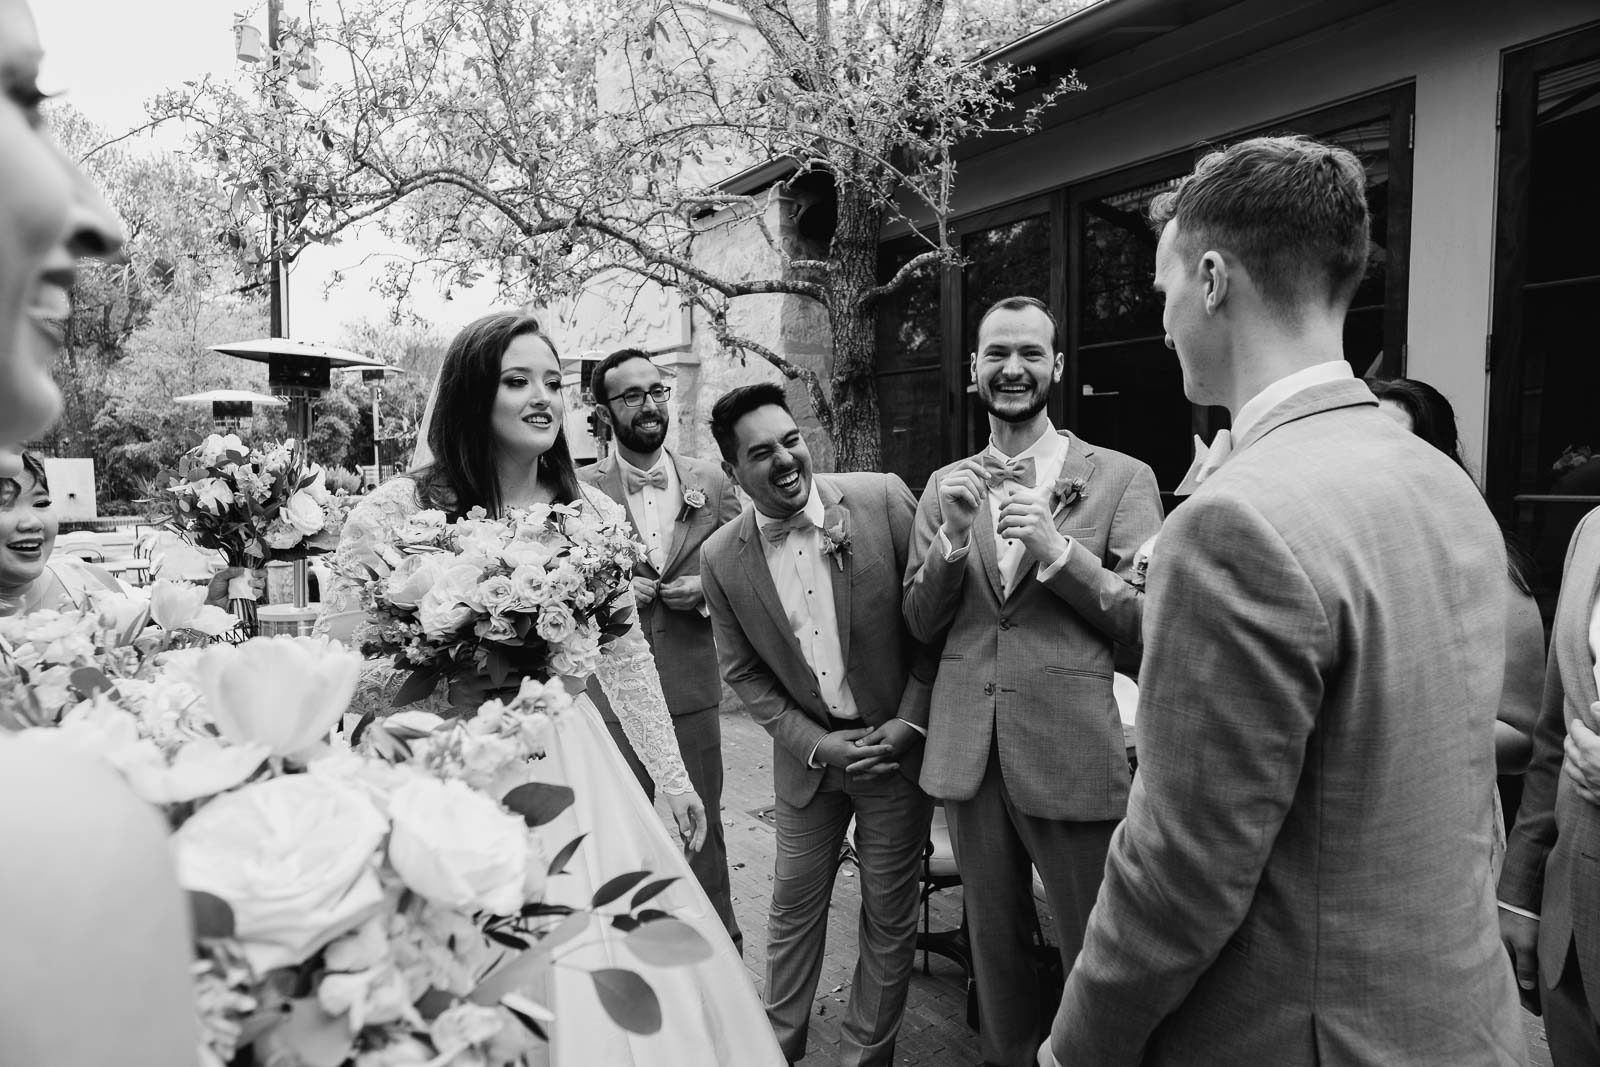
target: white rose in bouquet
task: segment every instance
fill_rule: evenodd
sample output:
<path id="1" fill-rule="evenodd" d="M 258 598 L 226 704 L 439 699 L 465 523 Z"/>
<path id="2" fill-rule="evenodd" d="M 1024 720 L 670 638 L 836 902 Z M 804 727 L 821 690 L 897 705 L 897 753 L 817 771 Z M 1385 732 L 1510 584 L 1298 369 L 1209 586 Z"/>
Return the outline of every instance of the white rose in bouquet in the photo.
<path id="1" fill-rule="evenodd" d="M 303 533 L 285 520 L 280 508 L 280 515 L 272 519 L 261 532 L 263 538 L 272 549 L 285 550 L 295 548 L 303 539 Z"/>
<path id="2" fill-rule="evenodd" d="M 220 478 L 207 478 L 195 483 L 193 488 L 196 498 L 196 506 L 219 515 L 234 504 L 235 499 L 233 491 L 225 480 Z"/>
<path id="3" fill-rule="evenodd" d="M 553 647 L 549 663 L 552 670 L 558 674 L 576 678 L 585 678 L 594 673 L 600 650 L 599 634 L 591 624 L 585 623 L 564 643 Z"/>
<path id="4" fill-rule="evenodd" d="M 399 608 L 413 610 L 419 606 L 423 598 L 441 578 L 449 558 L 441 554 L 428 553 L 404 556 L 384 583 L 384 596 L 389 602 Z"/>
<path id="5" fill-rule="evenodd" d="M 519 537 L 502 547 L 499 554 L 506 564 L 515 569 L 525 565 L 543 569 L 555 556 L 555 550 L 545 542 Z"/>
<path id="6" fill-rule="evenodd" d="M 418 779 L 392 794 L 390 810 L 394 825 L 389 844 L 389 860 L 408 888 L 444 907 L 480 909 L 499 915 L 515 914 L 523 905 L 527 857 L 526 825 L 522 819 L 505 811 L 495 800 L 458 780 Z"/>
<path id="7" fill-rule="evenodd" d="M 388 824 L 362 792 L 323 775 L 293 774 L 258 782 L 212 800 L 181 826 L 172 839 L 179 881 L 188 890 L 208 892 L 228 902 L 233 912 L 236 940 L 256 975 L 302 962 L 331 940 L 356 927 L 383 905 L 383 891 L 376 872 L 377 854 Z"/>
<path id="8" fill-rule="evenodd" d="M 540 610 L 535 627 L 539 637 L 553 644 L 561 644 L 568 641 L 576 634 L 578 623 L 571 611 L 564 603 L 546 603 Z"/>
<path id="9" fill-rule="evenodd" d="M 312 481 L 300 491 L 308 493 L 317 504 L 325 507 L 332 500 L 332 495 L 326 485 L 326 470 L 320 464 L 308 463 L 305 471 L 312 476 Z"/>
<path id="10" fill-rule="evenodd" d="M 421 544 L 433 541 L 444 531 L 447 525 L 447 515 L 440 509 L 424 509 L 413 514 L 396 534 L 401 543 Z"/>
<path id="11" fill-rule="evenodd" d="M 323 508 L 307 490 L 302 489 L 294 493 L 285 503 L 280 510 L 280 518 L 302 535 L 309 536 L 321 531 L 326 522 L 326 513 Z"/>
<path id="12" fill-rule="evenodd" d="M 426 592 L 417 606 L 418 621 L 427 636 L 435 638 L 446 637 L 474 618 L 476 612 L 470 605 L 481 572 L 477 567 L 455 563 L 446 566 L 432 587 Z"/>
<path id="13" fill-rule="evenodd" d="M 236 744 L 265 743 L 274 756 L 293 756 L 305 753 L 328 735 L 350 703 L 360 672 L 361 656 L 323 638 L 256 637 L 238 646 L 219 645 L 206 648 L 195 666 L 196 681 L 208 710 L 223 736 Z"/>
<path id="14" fill-rule="evenodd" d="M 502 614 L 511 609 L 515 601 L 516 595 L 511 579 L 504 575 L 493 575 L 477 585 L 472 595 L 471 605 L 479 610 L 495 614 Z"/>
<path id="15" fill-rule="evenodd" d="M 240 438 L 233 434 L 222 435 L 212 434 L 206 437 L 199 449 L 199 460 L 207 466 L 215 466 L 226 453 L 246 454 L 248 450 Z"/>
<path id="16" fill-rule="evenodd" d="M 188 629 L 215 637 L 226 633 L 237 625 L 237 618 L 232 614 L 205 603 L 207 591 L 206 587 L 186 582 L 163 580 L 156 583 L 150 590 L 150 611 L 152 619 L 161 629 L 168 631 Z"/>

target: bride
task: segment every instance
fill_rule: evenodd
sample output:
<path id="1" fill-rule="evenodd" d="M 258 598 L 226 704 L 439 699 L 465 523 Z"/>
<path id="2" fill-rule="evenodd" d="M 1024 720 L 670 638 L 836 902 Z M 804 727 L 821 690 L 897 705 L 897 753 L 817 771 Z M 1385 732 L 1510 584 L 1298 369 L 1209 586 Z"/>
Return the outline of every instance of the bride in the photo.
<path id="1" fill-rule="evenodd" d="M 586 906 L 595 890 L 612 876 L 640 870 L 678 879 L 657 899 L 661 907 L 695 926 L 713 946 L 712 959 L 691 966 L 651 967 L 603 937 L 563 954 L 574 966 L 554 968 L 549 987 L 538 991 L 556 1014 L 549 1055 L 554 1064 L 754 1064 L 783 1062 L 745 971 L 721 923 L 587 698 L 578 697 L 578 713 L 562 718 L 548 756 L 529 767 L 535 779 L 573 785 L 578 801 L 551 826 L 551 841 L 565 841 L 587 833 L 567 873 L 549 882 L 549 900 Z M 620 508 L 600 491 L 580 485 L 566 440 L 560 362 L 553 345 L 532 316 L 504 312 L 479 319 L 462 330 L 450 344 L 436 387 L 425 438 L 432 458 L 409 474 L 392 478 L 362 500 L 346 522 L 340 550 L 391 539 L 412 514 L 435 507 L 455 519 L 477 505 L 494 515 L 535 504 L 568 503 L 620 520 Z M 626 634 L 604 648 L 595 672 L 630 741 L 664 796 L 687 850 L 698 850 L 707 832 L 704 804 L 689 785 L 650 651 L 635 620 Z M 644 976 L 662 1001 L 663 1028 L 649 1037 L 627 1033 L 608 1021 L 588 973 L 614 964 Z M 318 631 L 336 634 L 360 614 L 359 588 L 350 579 L 336 578 L 325 596 Z M 354 711 L 387 708 L 402 673 L 372 662 L 367 668 Z M 463 679 L 411 708 L 475 707 L 489 695 L 487 679 Z"/>

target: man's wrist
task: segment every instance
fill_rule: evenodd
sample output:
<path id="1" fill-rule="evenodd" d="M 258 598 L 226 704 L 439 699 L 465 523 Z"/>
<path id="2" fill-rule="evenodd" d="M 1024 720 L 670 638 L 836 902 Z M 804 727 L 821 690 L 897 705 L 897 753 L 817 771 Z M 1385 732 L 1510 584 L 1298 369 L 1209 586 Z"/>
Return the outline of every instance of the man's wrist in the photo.
<path id="1" fill-rule="evenodd" d="M 927 738 L 927 729 L 901 716 L 897 716 L 896 721 L 903 723 L 908 726 L 922 738 Z"/>

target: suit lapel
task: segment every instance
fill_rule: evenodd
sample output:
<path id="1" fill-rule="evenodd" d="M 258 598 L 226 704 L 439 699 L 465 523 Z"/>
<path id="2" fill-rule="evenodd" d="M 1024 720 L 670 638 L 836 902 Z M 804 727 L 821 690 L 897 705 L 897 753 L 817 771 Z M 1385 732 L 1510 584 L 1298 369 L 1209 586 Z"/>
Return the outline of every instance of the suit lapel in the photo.
<path id="1" fill-rule="evenodd" d="M 1096 468 L 1092 449 L 1079 439 L 1075 447 L 1071 447 L 1059 473 L 1055 484 L 1069 483 L 1075 480 L 1082 480 L 1086 486 L 1085 493 Z M 1005 601 L 1009 601 L 1031 585 L 1040 565 L 1034 560 L 1028 560 L 1020 570 L 1016 580 Z M 1075 502 L 1053 512 L 1052 517 L 1057 530 L 1064 529 L 1069 518 L 1079 513 L 1080 504 Z M 1071 440 L 1066 431 L 1061 431 L 1061 435 Z M 1050 493 L 1054 493 L 1054 485 L 1045 490 Z"/>
<path id="2" fill-rule="evenodd" d="M 990 491 L 985 487 L 979 514 L 975 519 L 969 535 L 981 560 L 982 567 L 997 601 L 1004 601 L 1004 584 L 998 565 Z"/>
<path id="3" fill-rule="evenodd" d="M 847 671 L 850 662 L 851 596 L 855 552 L 849 552 L 844 557 L 834 556 L 827 558 L 842 661 Z M 849 513 L 842 500 L 842 494 L 831 482 L 818 478 L 819 496 L 824 506 L 824 530 L 840 528 L 848 532 L 851 528 Z M 825 541 L 825 537 L 821 537 L 818 542 Z"/>
<path id="4" fill-rule="evenodd" d="M 741 545 L 740 556 L 749 584 L 768 613 L 775 629 L 801 667 L 806 671 L 810 671 L 798 642 L 794 635 L 768 566 L 754 508 L 747 508 L 742 516 L 740 533 Z"/>
<path id="5" fill-rule="evenodd" d="M 675 565 L 686 540 L 689 526 L 692 521 L 692 513 L 686 517 L 687 507 L 681 505 L 674 518 L 670 543 L 663 561 L 662 576 L 668 574 Z M 677 473 L 680 496 L 687 490 L 696 486 L 691 486 L 687 478 L 694 473 L 686 462 L 682 462 L 669 451 L 667 455 Z M 705 486 L 697 486 L 703 490 Z"/>
<path id="6" fill-rule="evenodd" d="M 1585 550 L 1573 557 L 1570 576 L 1582 583 L 1573 587 L 1584 589 L 1586 595 L 1572 598 L 1560 608 L 1565 616 L 1561 621 L 1561 630 L 1569 636 L 1557 653 L 1561 658 L 1561 672 L 1569 687 L 1575 687 L 1574 702 L 1580 709 L 1587 709 L 1598 699 L 1593 652 L 1589 643 L 1589 632 L 1596 599 L 1600 594 L 1600 539 L 1586 538 Z"/>

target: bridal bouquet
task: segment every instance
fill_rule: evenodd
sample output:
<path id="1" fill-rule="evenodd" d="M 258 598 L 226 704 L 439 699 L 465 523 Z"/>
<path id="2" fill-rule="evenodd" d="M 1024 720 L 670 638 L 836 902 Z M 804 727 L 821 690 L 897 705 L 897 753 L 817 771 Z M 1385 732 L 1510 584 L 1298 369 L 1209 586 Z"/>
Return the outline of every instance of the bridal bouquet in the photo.
<path id="1" fill-rule="evenodd" d="M 419 510 L 387 541 L 350 537 L 335 566 L 362 586 L 363 606 L 370 620 L 362 650 L 369 656 L 392 656 L 396 667 L 410 673 L 393 700 L 404 706 L 430 694 L 441 680 L 482 673 L 498 688 L 512 675 L 582 679 L 591 675 L 602 646 L 627 631 L 634 605 L 628 592 L 631 570 L 644 551 L 624 524 L 608 521 L 590 511 L 557 504 L 510 510 L 504 519 L 491 519 L 478 507 L 453 524 L 441 510 Z"/>
<path id="2" fill-rule="evenodd" d="M 649 880 L 648 871 L 623 872 L 600 887 L 583 908 L 546 901 L 547 881 L 561 876 L 583 840 L 546 841 L 552 823 L 574 800 L 571 788 L 528 780 L 571 698 L 560 684 L 525 681 L 510 701 L 490 700 L 468 717 L 449 719 L 408 710 L 371 724 L 355 746 L 333 733 L 355 691 L 361 658 L 323 639 L 276 637 L 169 652 L 159 670 L 143 680 L 102 678 L 51 727 L 23 730 L 15 743 L 67 744 L 119 767 L 136 793 L 161 808 L 174 829 L 172 845 L 180 883 L 189 894 L 196 938 L 195 1001 L 203 1035 L 202 1062 L 219 1067 L 250 1047 L 257 1062 L 312 1067 L 378 1067 L 393 1064 L 470 1064 L 511 1067 L 535 1061 L 553 1015 L 527 992 L 552 965 L 579 966 L 563 955 L 599 938 L 618 937 L 636 959 L 658 965 L 703 961 L 712 949 L 693 927 L 647 905 L 672 879 Z M 602 1007 L 624 1029 L 647 1034 L 662 1024 L 659 1000 L 641 977 L 625 968 L 578 966 L 590 974 Z"/>

